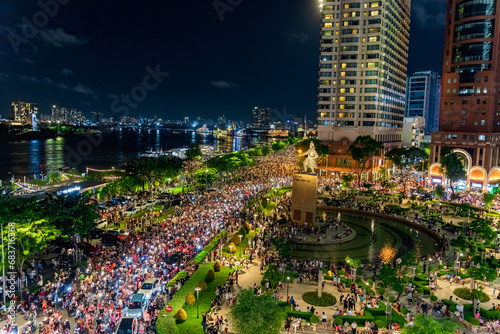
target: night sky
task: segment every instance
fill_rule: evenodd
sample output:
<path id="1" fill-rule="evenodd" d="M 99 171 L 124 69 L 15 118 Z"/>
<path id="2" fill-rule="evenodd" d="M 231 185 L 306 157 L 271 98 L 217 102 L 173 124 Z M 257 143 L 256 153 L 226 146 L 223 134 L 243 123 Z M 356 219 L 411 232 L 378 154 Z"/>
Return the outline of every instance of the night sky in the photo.
<path id="1" fill-rule="evenodd" d="M 92 110 L 116 117 L 127 113 L 132 116 L 157 117 L 168 119 L 200 116 L 213 119 L 224 113 L 228 119 L 250 120 L 250 110 L 255 106 L 268 106 L 282 110 L 286 106 L 288 115 L 315 117 L 320 14 L 317 0 L 194 0 L 172 1 L 146 0 L 142 1 L 116 0 L 57 0 L 62 3 L 53 17 L 41 15 L 42 8 L 34 1 L 2 0 L 0 7 L 0 114 L 5 117 L 13 100 L 40 102 L 41 113 L 49 113 L 52 104 L 82 109 L 88 116 Z M 441 72 L 446 0 L 413 0 L 410 40 L 409 74 L 421 69 L 429 69 Z M 116 98 L 132 92 L 142 101 L 125 103 Z M 146 82 L 149 90 L 140 87 L 146 75 L 157 70 L 162 73 L 157 75 L 158 83 L 152 78 Z M 29 28 L 34 22 L 40 27 L 34 33 Z M 56 0 L 42 0 L 41 2 L 56 3 Z M 218 12 L 215 8 L 214 2 L 221 6 Z"/>

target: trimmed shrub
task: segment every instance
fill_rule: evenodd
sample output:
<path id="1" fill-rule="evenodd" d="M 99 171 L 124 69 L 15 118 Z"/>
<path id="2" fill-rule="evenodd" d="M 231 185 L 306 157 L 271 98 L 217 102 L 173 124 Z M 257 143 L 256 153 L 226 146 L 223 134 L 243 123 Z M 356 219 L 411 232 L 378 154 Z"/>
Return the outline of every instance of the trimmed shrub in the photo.
<path id="1" fill-rule="evenodd" d="M 382 320 L 376 320 L 375 323 L 379 329 L 382 329 L 386 327 L 386 322 Z"/>
<path id="2" fill-rule="evenodd" d="M 201 290 L 202 291 L 206 291 L 208 287 L 205 281 L 204 280 L 200 280 L 197 285 L 197 288 L 198 286 Z"/>
<path id="3" fill-rule="evenodd" d="M 389 296 L 389 301 L 390 303 L 394 303 L 395 301 L 395 297 L 393 296 Z"/>
<path id="4" fill-rule="evenodd" d="M 319 323 L 319 317 L 315 315 L 313 315 L 310 320 L 311 323 L 316 324 L 314 323 Z"/>
<path id="5" fill-rule="evenodd" d="M 404 275 L 407 275 L 408 273 L 408 269 L 404 269 L 403 272 Z"/>
<path id="6" fill-rule="evenodd" d="M 236 248 L 234 246 L 236 246 L 240 245 L 240 239 L 238 235 L 236 234 L 231 238 L 231 242 L 230 245 L 233 245 L 233 251 L 235 251 Z M 228 249 L 230 250 L 230 248 L 228 245 Z"/>
<path id="7" fill-rule="evenodd" d="M 372 280 L 371 278 L 366 281 L 371 285 L 373 285 L 373 278 Z"/>
<path id="8" fill-rule="evenodd" d="M 188 305 L 194 305 L 196 301 L 195 297 L 193 293 L 189 293 L 186 295 L 186 299 L 185 303 Z"/>
<path id="9" fill-rule="evenodd" d="M 403 307 L 401 310 L 401 314 L 406 315 L 407 315 L 409 311 L 408 310 L 406 307 Z"/>
<path id="10" fill-rule="evenodd" d="M 338 276 L 342 276 L 345 275 L 345 270 L 339 270 L 336 272 Z"/>
<path id="11" fill-rule="evenodd" d="M 174 317 L 177 323 L 181 323 L 187 320 L 187 314 L 184 309 L 182 309 L 182 308 L 178 310 Z"/>
<path id="12" fill-rule="evenodd" d="M 436 295 L 432 295 L 430 299 L 431 299 L 432 302 L 437 302 L 438 298 Z"/>
<path id="13" fill-rule="evenodd" d="M 207 281 L 211 282 L 212 281 L 215 279 L 215 275 L 214 270 L 210 269 L 207 273 L 207 278 L 206 276 Z"/>
<path id="14" fill-rule="evenodd" d="M 444 270 L 444 265 L 439 265 L 438 268 L 440 270 Z"/>
<path id="15" fill-rule="evenodd" d="M 469 323 L 470 321 L 471 325 L 475 326 L 479 326 L 480 324 L 480 323 L 479 319 L 471 318 L 470 320 L 469 318 Z"/>
<path id="16" fill-rule="evenodd" d="M 416 289 L 417 293 L 423 295 L 423 288 L 420 287 Z"/>
<path id="17" fill-rule="evenodd" d="M 453 291 L 453 292 L 455 295 L 466 300 L 472 300 L 473 297 L 472 294 L 471 290 L 467 288 L 458 288 Z M 486 293 L 482 292 L 481 293 L 479 298 L 480 302 L 486 302 L 490 300 L 489 296 Z"/>
<path id="18" fill-rule="evenodd" d="M 245 228 L 246 233 L 249 233 L 250 231 L 250 224 L 247 222 L 245 222 L 243 226 L 244 230 Z"/>
<path id="19" fill-rule="evenodd" d="M 334 319 L 334 324 L 337 325 L 342 326 L 343 324 L 343 320 L 341 318 L 337 317 Z"/>
<path id="20" fill-rule="evenodd" d="M 322 296 L 318 298 L 318 292 L 317 290 L 315 291 L 311 291 L 307 292 L 302 295 L 302 299 L 307 303 L 315 306 L 319 306 L 321 307 L 334 305 L 336 302 L 336 298 L 332 295 L 328 293 L 324 292 L 322 292 Z"/>
<path id="21" fill-rule="evenodd" d="M 214 264 L 214 271 L 217 272 L 221 270 L 221 263 L 218 261 L 217 260 Z"/>
<path id="22" fill-rule="evenodd" d="M 455 313 L 456 311 L 456 306 L 455 305 L 451 305 L 449 308 L 450 313 Z"/>

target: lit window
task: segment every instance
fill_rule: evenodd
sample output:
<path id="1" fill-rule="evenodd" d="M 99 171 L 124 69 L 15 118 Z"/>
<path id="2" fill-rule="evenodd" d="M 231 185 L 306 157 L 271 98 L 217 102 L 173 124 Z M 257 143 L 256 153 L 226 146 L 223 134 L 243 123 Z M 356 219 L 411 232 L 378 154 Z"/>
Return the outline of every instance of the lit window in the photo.
<path id="1" fill-rule="evenodd" d="M 369 37 L 369 42 L 376 42 L 377 41 L 377 37 L 376 36 L 374 37 Z"/>
<path id="2" fill-rule="evenodd" d="M 331 23 L 325 23 L 325 27 L 328 28 L 333 27 L 333 24 Z"/>
<path id="3" fill-rule="evenodd" d="M 341 76 L 344 77 L 346 73 L 347 72 L 341 72 Z"/>
<path id="4" fill-rule="evenodd" d="M 481 126 L 484 126 L 485 124 L 485 120 L 481 120 Z"/>
<path id="5" fill-rule="evenodd" d="M 333 19 L 333 15 L 325 15 L 325 19 Z"/>
<path id="6" fill-rule="evenodd" d="M 371 11 L 370 14 L 370 16 L 375 16 L 379 15 L 379 11 Z"/>
<path id="7" fill-rule="evenodd" d="M 339 99 L 339 101 L 345 101 L 346 99 L 346 97 L 344 96 L 340 96 Z"/>
<path id="8" fill-rule="evenodd" d="M 485 88 L 487 87 L 483 88 L 483 93 L 485 93 L 486 95 L 487 91 L 487 88 Z"/>
<path id="9" fill-rule="evenodd" d="M 340 88 L 340 93 L 345 93 L 345 88 Z"/>
<path id="10" fill-rule="evenodd" d="M 345 105 L 339 105 L 339 109 L 345 109 Z"/>
<path id="11" fill-rule="evenodd" d="M 479 135 L 478 138 L 480 140 L 485 140 L 485 135 Z"/>

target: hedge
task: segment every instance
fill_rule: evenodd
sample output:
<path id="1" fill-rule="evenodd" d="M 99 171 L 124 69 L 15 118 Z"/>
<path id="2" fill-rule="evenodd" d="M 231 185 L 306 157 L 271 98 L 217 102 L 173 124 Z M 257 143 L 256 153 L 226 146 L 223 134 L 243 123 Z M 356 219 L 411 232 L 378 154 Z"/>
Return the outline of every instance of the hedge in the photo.
<path id="1" fill-rule="evenodd" d="M 170 280 L 167 285 L 167 287 L 171 287 L 175 285 L 176 281 L 180 279 L 186 279 L 188 277 L 188 273 L 185 271 L 181 271 L 177 273 L 175 277 Z"/>
<path id="2" fill-rule="evenodd" d="M 463 299 L 468 300 L 472 300 L 472 292 L 470 289 L 466 288 L 456 288 L 453 292 L 455 295 Z M 482 292 L 481 291 L 480 299 L 479 297 L 480 302 L 486 302 L 490 300 L 490 299 L 486 293 Z"/>
<path id="3" fill-rule="evenodd" d="M 329 293 L 323 292 L 321 297 L 318 297 L 318 291 L 316 290 L 317 291 L 312 291 L 306 292 L 302 295 L 302 299 L 307 303 L 316 306 L 325 307 L 334 305 L 337 301 L 335 297 Z"/>
<path id="4" fill-rule="evenodd" d="M 218 233 L 218 235 L 213 238 L 211 242 L 207 245 L 205 247 L 195 258 L 194 261 L 196 264 L 200 264 L 206 257 L 209 253 L 213 251 L 217 246 L 221 237 L 226 235 L 227 231 L 226 230 L 222 230 L 222 231 Z"/>

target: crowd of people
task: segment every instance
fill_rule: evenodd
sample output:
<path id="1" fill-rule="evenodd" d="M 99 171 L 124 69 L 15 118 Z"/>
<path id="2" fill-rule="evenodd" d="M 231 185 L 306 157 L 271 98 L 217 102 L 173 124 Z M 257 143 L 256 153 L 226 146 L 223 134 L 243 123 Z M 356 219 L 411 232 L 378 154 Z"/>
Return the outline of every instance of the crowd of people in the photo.
<path id="1" fill-rule="evenodd" d="M 88 266 L 72 272 L 66 272 L 41 287 L 37 293 L 28 295 L 25 300 L 19 300 L 19 309 L 27 321 L 20 331 L 26 333 L 34 332 L 37 327 L 40 333 L 69 333 L 74 329 L 78 334 L 95 333 L 114 333 L 121 318 L 127 315 L 131 300 L 148 278 L 156 278 L 160 281 L 158 292 L 147 300 L 145 310 L 138 316 L 136 326 L 141 334 L 155 329 L 155 324 L 160 308 L 184 283 L 183 278 L 172 284 L 167 284 L 181 269 L 191 273 L 196 270 L 196 264 L 189 265 L 189 260 L 196 256 L 222 229 L 235 230 L 248 216 L 253 224 L 263 226 L 270 217 L 257 222 L 257 214 L 254 207 L 246 208 L 250 200 L 274 187 L 291 186 L 291 175 L 299 168 L 295 164 L 295 152 L 292 147 L 261 158 L 257 168 L 247 167 L 234 172 L 240 176 L 217 185 L 216 191 L 207 192 L 197 191 L 180 195 L 181 204 L 172 215 L 158 219 L 158 215 L 150 212 L 137 219 L 126 219 L 119 205 L 105 210 L 109 225 L 125 224 L 129 234 L 112 245 L 98 241 L 99 255 L 88 258 Z M 215 303 L 233 303 L 234 295 L 230 290 L 235 278 L 231 277 L 227 286 L 219 288 Z M 265 256 L 265 245 L 270 244 L 260 234 L 254 239 L 246 251 Z M 229 266 L 234 259 L 225 258 L 223 262 Z M 43 320 L 37 322 L 43 312 Z M 220 318 L 218 323 L 227 323 Z"/>

